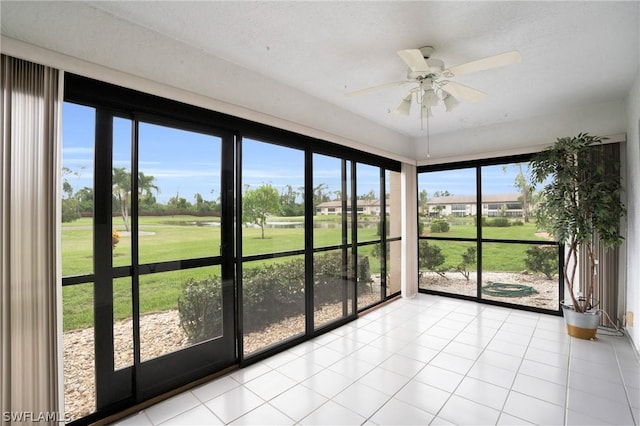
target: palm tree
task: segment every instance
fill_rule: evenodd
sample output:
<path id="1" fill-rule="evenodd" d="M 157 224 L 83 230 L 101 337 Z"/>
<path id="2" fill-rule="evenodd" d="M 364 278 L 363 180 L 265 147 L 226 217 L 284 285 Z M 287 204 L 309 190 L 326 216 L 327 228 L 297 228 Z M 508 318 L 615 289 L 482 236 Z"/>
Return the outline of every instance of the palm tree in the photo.
<path id="1" fill-rule="evenodd" d="M 131 174 L 124 168 L 113 168 L 112 178 L 113 194 L 118 199 L 120 206 L 120 210 L 124 226 L 126 231 L 130 231 L 129 218 L 129 207 L 131 199 Z M 160 190 L 155 183 L 155 177 L 146 175 L 142 172 L 138 172 L 138 199 L 144 194 L 147 198 L 151 196 L 154 189 L 158 194 Z"/>
<path id="2" fill-rule="evenodd" d="M 114 195 L 119 202 L 121 215 L 122 217 L 124 226 L 126 231 L 130 231 L 129 222 L 129 210 L 131 187 L 131 175 L 124 167 L 120 168 L 114 167 L 112 171 L 112 186 Z"/>

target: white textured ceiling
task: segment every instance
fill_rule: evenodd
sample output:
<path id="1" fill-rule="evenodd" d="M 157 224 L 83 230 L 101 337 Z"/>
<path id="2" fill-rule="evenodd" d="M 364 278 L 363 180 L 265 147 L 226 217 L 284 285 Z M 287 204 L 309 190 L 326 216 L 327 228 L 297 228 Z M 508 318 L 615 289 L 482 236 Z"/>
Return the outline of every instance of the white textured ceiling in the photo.
<path id="1" fill-rule="evenodd" d="M 486 92 L 486 98 L 480 102 L 463 104 L 449 113 L 437 109 L 430 122 L 431 134 L 437 135 L 515 122 L 624 99 L 638 74 L 639 52 L 639 2 L 385 2 L 150 2 L 124 1 L 120 2 L 80 2 L 55 18 L 58 26 L 80 37 L 95 30 L 92 19 L 83 19 L 88 10 L 100 11 L 103 18 L 126 21 L 181 43 L 293 88 L 379 124 L 411 140 L 422 136 L 416 112 L 410 117 L 388 114 L 388 110 L 395 107 L 408 90 L 407 86 L 346 98 L 345 92 L 405 78 L 407 70 L 395 51 L 430 45 L 436 48 L 435 56 L 450 66 L 512 50 L 520 50 L 523 63 L 460 77 L 454 80 Z M 34 15 L 19 14 L 24 4 L 3 1 L 2 32 L 6 35 L 59 50 L 50 40 L 55 35 L 41 32 L 29 22 L 15 22 Z M 179 72 L 179 62 L 166 61 L 167 70 Z M 102 34 L 115 40 L 118 35 Z"/>

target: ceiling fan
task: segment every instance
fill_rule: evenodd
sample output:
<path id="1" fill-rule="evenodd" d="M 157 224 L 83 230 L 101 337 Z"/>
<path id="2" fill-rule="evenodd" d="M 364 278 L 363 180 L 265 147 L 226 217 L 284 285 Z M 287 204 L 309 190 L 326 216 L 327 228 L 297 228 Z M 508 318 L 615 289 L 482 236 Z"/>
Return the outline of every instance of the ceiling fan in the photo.
<path id="1" fill-rule="evenodd" d="M 442 102 L 448 112 L 461 101 L 467 101 L 474 102 L 482 99 L 486 94 L 468 86 L 449 80 L 458 76 L 500 67 L 521 62 L 521 54 L 517 51 L 510 51 L 448 68 L 445 68 L 443 61 L 432 57 L 435 48 L 427 46 L 418 49 L 398 50 L 398 54 L 408 67 L 407 79 L 358 90 L 347 93 L 348 96 L 354 96 L 392 87 L 413 83 L 418 85 L 411 89 L 397 107 L 389 112 L 398 114 L 409 115 L 413 101 L 420 106 L 421 124 L 423 118 L 431 116 L 431 108 Z"/>

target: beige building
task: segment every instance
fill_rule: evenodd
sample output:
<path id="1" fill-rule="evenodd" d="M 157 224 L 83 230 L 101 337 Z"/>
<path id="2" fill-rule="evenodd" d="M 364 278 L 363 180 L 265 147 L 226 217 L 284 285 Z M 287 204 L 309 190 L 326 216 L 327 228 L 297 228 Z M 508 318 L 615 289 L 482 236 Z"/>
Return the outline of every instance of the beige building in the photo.
<path id="1" fill-rule="evenodd" d="M 477 201 L 475 195 L 450 196 L 434 197 L 427 202 L 427 207 L 429 216 L 453 216 L 458 217 L 473 216 L 477 214 Z M 488 194 L 483 196 L 481 207 L 481 215 L 488 217 L 523 217 L 524 213 L 520 194 L 516 193 L 510 193 L 506 194 Z"/>
<path id="2" fill-rule="evenodd" d="M 380 200 L 357 200 L 357 214 L 380 215 L 381 213 L 381 205 Z M 342 201 L 329 201 L 318 204 L 316 208 L 316 215 L 336 215 L 342 213 Z M 389 202 L 387 199 L 386 208 L 386 213 L 389 214 L 390 210 Z M 347 207 L 347 212 L 351 212 L 351 209 Z M 350 201 L 346 202 L 349 206 Z"/>

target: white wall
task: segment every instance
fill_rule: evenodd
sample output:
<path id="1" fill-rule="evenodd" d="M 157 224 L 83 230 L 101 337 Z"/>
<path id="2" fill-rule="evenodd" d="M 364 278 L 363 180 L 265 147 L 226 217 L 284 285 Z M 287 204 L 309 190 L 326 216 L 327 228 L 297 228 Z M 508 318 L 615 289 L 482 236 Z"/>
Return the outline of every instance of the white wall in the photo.
<path id="1" fill-rule="evenodd" d="M 640 216 L 640 74 L 636 79 L 627 99 L 627 115 L 626 174 L 625 181 L 628 211 L 627 216 L 626 263 L 626 310 L 634 313 L 634 325 L 627 324 L 626 329 L 637 350 L 640 351 Z"/>

